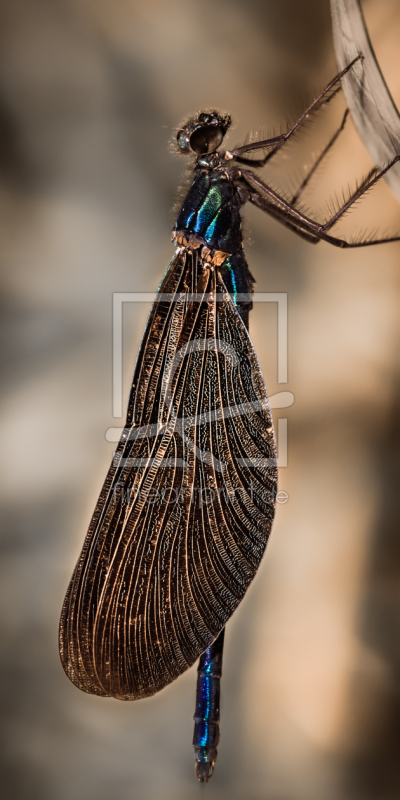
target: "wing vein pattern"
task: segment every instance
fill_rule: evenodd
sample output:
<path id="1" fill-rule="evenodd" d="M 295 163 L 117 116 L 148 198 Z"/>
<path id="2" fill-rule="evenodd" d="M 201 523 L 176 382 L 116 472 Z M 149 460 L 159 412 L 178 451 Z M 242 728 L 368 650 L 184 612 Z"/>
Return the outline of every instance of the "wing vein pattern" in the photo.
<path id="1" fill-rule="evenodd" d="M 160 286 L 146 326 L 132 382 L 126 425 L 102 490 L 80 556 L 67 591 L 60 623 L 60 651 L 64 669 L 73 683 L 88 693 L 132 700 L 154 694 L 185 671 L 216 638 L 243 597 L 256 572 L 265 549 L 273 520 L 276 489 L 276 451 L 270 411 L 264 382 L 250 337 L 218 270 L 202 263 L 199 255 L 182 249 L 176 254 Z M 192 295 L 193 260 L 199 280 Z"/>

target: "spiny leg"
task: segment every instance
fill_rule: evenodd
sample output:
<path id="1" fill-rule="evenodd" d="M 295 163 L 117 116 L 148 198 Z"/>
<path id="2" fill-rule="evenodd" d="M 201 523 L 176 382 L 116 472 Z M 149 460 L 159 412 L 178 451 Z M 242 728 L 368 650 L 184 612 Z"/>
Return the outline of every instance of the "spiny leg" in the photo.
<path id="1" fill-rule="evenodd" d="M 362 190 L 366 192 L 368 189 L 368 185 L 370 180 L 377 175 L 378 171 L 379 171 L 377 167 L 373 167 L 363 179 L 359 186 L 358 185 L 346 202 L 346 206 L 349 201 L 355 201 L 360 198 L 356 198 L 356 194 L 357 194 Z M 331 220 L 330 219 L 327 224 L 329 224 L 329 229 L 335 223 L 330 224 Z M 342 207 L 341 205 L 339 210 L 341 211 Z"/>
<path id="2" fill-rule="evenodd" d="M 234 156 L 234 160 L 238 163 L 248 166 L 252 166 L 257 168 L 262 167 L 283 147 L 289 137 L 285 138 L 286 134 L 273 139 L 253 144 L 260 148 L 260 144 L 265 148 L 269 146 L 274 148 L 261 159 L 255 159 L 238 156 Z M 293 130 L 291 128 L 287 133 L 290 135 L 307 120 L 310 113 L 313 113 L 307 108 L 303 115 L 298 119 Z M 339 85 L 332 93 L 321 105 L 326 105 L 341 91 L 341 87 Z M 315 102 L 316 104 L 331 87 L 329 85 Z M 232 154 L 238 151 L 228 151 L 226 152 Z M 276 144 L 276 139 L 280 140 L 284 139 Z"/>
<path id="3" fill-rule="evenodd" d="M 363 240 L 356 242 L 347 242 L 347 241 L 337 237 L 333 237 L 323 233 L 321 230 L 318 235 L 320 239 L 329 243 L 333 245 L 344 249 L 370 246 L 380 244 L 393 242 L 400 241 L 400 236 L 388 237 L 380 239 L 368 240 Z"/>
<path id="4" fill-rule="evenodd" d="M 400 160 L 400 156 L 396 156 L 385 168 L 378 172 L 375 166 L 364 180 L 359 188 L 355 190 L 355 191 L 348 200 L 321 229 L 324 231 L 328 231 L 353 204 L 364 194 L 377 183 L 384 174 L 396 163 Z"/>
<path id="5" fill-rule="evenodd" d="M 400 236 L 391 237 L 374 240 L 367 240 L 356 242 L 347 242 L 346 240 L 326 234 L 320 229 L 308 226 L 304 222 L 301 228 L 298 219 L 291 218 L 290 212 L 279 208 L 270 203 L 259 195 L 249 193 L 249 201 L 256 205 L 271 216 L 279 221 L 298 235 L 310 242 L 315 244 L 321 241 L 325 241 L 337 247 L 344 249 L 362 247 L 391 242 L 400 241 Z"/>
<path id="6" fill-rule="evenodd" d="M 290 201 L 291 205 L 295 205 L 301 195 L 325 157 L 336 141 L 343 130 L 349 113 L 349 109 L 346 109 L 341 124 L 313 165 Z"/>
<path id="7" fill-rule="evenodd" d="M 225 159 L 230 160 L 234 159 L 241 163 L 251 164 L 254 166 L 263 166 L 288 140 L 295 132 L 308 118 L 311 113 L 316 110 L 321 102 L 328 103 L 340 88 L 334 88 L 338 82 L 351 68 L 361 57 L 359 54 L 346 68 L 339 73 L 303 112 L 293 125 L 283 134 L 264 140 L 243 145 L 240 147 L 225 153 Z M 240 162 L 242 154 L 255 150 L 264 148 L 273 146 L 273 150 L 268 153 L 264 158 L 257 161 L 248 160 Z M 333 88 L 334 90 L 331 96 L 324 100 L 324 96 L 329 93 Z"/>
<path id="8" fill-rule="evenodd" d="M 274 202 L 270 202 L 257 192 L 249 193 L 247 199 L 270 215 L 277 219 L 301 236 L 307 234 L 312 242 L 316 239 L 325 241 L 340 248 L 354 248 L 396 241 L 400 241 L 400 235 L 372 240 L 363 240 L 356 242 L 349 242 L 338 237 L 334 237 L 326 233 L 326 226 L 318 223 L 295 209 L 283 198 L 252 173 L 247 171 L 242 171 L 241 176 L 252 188 L 261 189 L 269 195 Z M 360 192 L 364 191 L 388 170 L 400 157 L 399 155 L 395 160 Z"/>
<path id="9" fill-rule="evenodd" d="M 280 208 L 269 201 L 265 198 L 258 194 L 249 192 L 246 199 L 277 220 L 304 239 L 311 243 L 317 244 L 319 242 L 319 238 L 317 234 L 312 234 L 299 227 L 299 222 L 296 225 L 290 213 L 284 209 Z"/>
<path id="10" fill-rule="evenodd" d="M 241 169 L 240 174 L 241 179 L 260 195 L 260 191 L 268 195 L 272 200 L 274 205 L 277 204 L 288 212 L 290 218 L 294 224 L 312 230 L 311 232 L 316 233 L 321 226 L 318 222 L 308 217 L 290 204 L 286 199 L 282 197 L 251 171 Z"/>

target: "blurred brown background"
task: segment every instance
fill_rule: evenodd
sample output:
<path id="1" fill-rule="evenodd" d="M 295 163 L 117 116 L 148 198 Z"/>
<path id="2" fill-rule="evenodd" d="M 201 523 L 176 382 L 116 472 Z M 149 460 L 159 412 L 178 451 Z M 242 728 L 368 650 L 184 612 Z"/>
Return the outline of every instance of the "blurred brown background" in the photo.
<path id="1" fill-rule="evenodd" d="M 239 144 L 250 130 L 268 132 L 295 112 L 336 73 L 328 0 L 33 0 L 0 0 L 0 203 L 3 357 L 1 444 L 3 494 L 1 680 L 3 726 L 1 796 L 11 800 L 185 800 L 198 797 L 191 746 L 195 675 L 192 670 L 153 699 L 128 704 L 83 695 L 68 682 L 58 661 L 57 630 L 60 606 L 114 447 L 105 441 L 105 430 L 114 423 L 111 408 L 112 292 L 154 291 L 171 257 L 172 207 L 185 164 L 168 151 L 171 128 L 202 106 L 231 111 L 236 123 L 227 144 Z M 270 393 L 285 389 L 295 392 L 295 405 L 274 415 L 288 418 L 289 467 L 280 471 L 280 488 L 290 494 L 288 503 L 279 507 L 271 543 L 257 579 L 228 627 L 223 682 L 222 735 L 215 774 L 206 791 L 210 800 L 393 800 L 400 795 L 399 481 L 400 403 L 398 294 L 400 287 L 399 244 L 348 252 L 305 243 L 253 208 L 246 211 L 247 256 L 259 290 L 289 293 L 289 384 L 277 385 L 276 306 L 258 304 L 250 324 Z M 311 208 L 325 212 L 327 199 L 370 169 L 369 157 L 351 124 L 306 198 Z M 394 97 L 400 105 L 400 8 L 397 0 L 371 0 L 364 5 L 372 40 Z M 287 175 L 301 176 L 305 162 L 327 142 L 344 109 L 341 99 L 266 173 L 272 183 L 285 187 Z M 364 229 L 400 230 L 400 204 L 383 184 L 339 228 L 347 236 Z M 124 315 L 124 398 L 149 306 L 126 304 Z"/>

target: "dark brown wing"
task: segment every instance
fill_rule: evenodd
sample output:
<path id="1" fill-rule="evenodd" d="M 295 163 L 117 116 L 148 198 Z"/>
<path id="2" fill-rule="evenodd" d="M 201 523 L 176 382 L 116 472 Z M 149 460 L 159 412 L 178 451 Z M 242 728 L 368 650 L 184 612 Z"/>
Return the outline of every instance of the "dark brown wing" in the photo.
<path id="1" fill-rule="evenodd" d="M 218 272 L 198 262 L 196 266 L 201 273 L 194 298 L 190 293 L 195 258 L 182 251 L 173 261 L 160 288 L 147 325 L 136 366 L 129 403 L 127 425 L 105 483 L 65 599 L 60 626 L 60 649 L 63 666 L 70 680 L 86 692 L 130 700 L 154 694 L 187 669 L 214 640 L 239 603 L 256 572 L 264 552 L 273 519 L 276 488 L 276 458 L 274 436 L 265 386 L 252 343 Z"/>

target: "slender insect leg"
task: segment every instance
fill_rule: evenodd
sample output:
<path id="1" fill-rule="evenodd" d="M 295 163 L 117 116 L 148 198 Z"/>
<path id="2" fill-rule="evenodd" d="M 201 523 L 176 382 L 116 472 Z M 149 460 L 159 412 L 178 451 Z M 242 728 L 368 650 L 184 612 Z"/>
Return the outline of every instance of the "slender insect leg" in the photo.
<path id="1" fill-rule="evenodd" d="M 275 218 L 302 238 L 304 238 L 312 243 L 316 243 L 321 240 L 341 248 L 354 248 L 392 242 L 396 241 L 400 241 L 400 236 L 389 237 L 373 240 L 363 240 L 355 242 L 348 242 L 343 239 L 329 235 L 324 230 L 324 226 L 316 223 L 293 209 L 282 199 L 283 208 L 281 208 L 260 195 L 256 193 L 248 193 L 247 199 L 262 210 Z"/>
<path id="2" fill-rule="evenodd" d="M 316 235 L 320 227 L 319 223 L 313 220 L 292 206 L 286 199 L 282 197 L 251 171 L 245 170 L 241 170 L 241 179 L 249 185 L 258 194 L 262 191 L 273 200 L 277 204 L 288 212 L 288 217 L 295 225 L 299 225 L 301 228 L 305 228 Z"/>
<path id="3" fill-rule="evenodd" d="M 319 239 L 327 242 L 333 245 L 344 249 L 351 248 L 355 248 L 375 245 L 385 243 L 400 241 L 400 235 L 398 236 L 388 237 L 379 239 L 369 240 L 363 240 L 355 242 L 348 242 L 340 238 L 331 236 L 320 231 L 318 234 Z"/>
<path id="4" fill-rule="evenodd" d="M 325 157 L 333 146 L 340 134 L 343 130 L 349 113 L 349 109 L 346 109 L 341 124 L 327 145 L 316 160 L 308 173 L 290 201 L 291 205 L 295 205 L 301 195 Z"/>
<path id="5" fill-rule="evenodd" d="M 396 241 L 400 241 L 400 236 L 389 237 L 373 240 L 369 240 L 349 243 L 344 240 L 337 237 L 333 237 L 326 233 L 326 225 L 331 226 L 331 219 L 324 225 L 320 224 L 303 214 L 293 207 L 284 199 L 253 173 L 246 170 L 241 170 L 241 178 L 253 188 L 262 190 L 285 210 L 289 212 L 287 219 L 291 221 L 294 225 L 316 237 L 337 246 L 345 248 L 351 248 Z M 393 161 L 372 180 L 356 193 L 360 196 L 378 180 L 395 163 L 400 159 L 398 155 Z M 339 216 L 358 198 L 354 197 L 345 207 L 338 212 Z M 274 214 L 269 209 L 263 208 L 269 213 Z M 335 214 L 334 222 L 338 218 Z"/>
<path id="6" fill-rule="evenodd" d="M 234 160 L 238 163 L 249 166 L 257 168 L 262 167 L 281 149 L 287 140 L 285 140 L 275 145 L 269 145 L 274 148 L 262 158 L 258 159 L 247 158 L 242 156 L 236 156 Z M 338 93 L 341 89 L 341 87 L 337 87 L 328 98 L 328 99 L 324 101 L 324 104 L 328 104 Z M 266 144 L 263 146 L 268 147 Z"/>
<path id="7" fill-rule="evenodd" d="M 335 88 L 337 84 L 341 79 L 361 57 L 359 54 L 347 67 L 338 74 L 303 112 L 293 125 L 283 134 L 261 141 L 246 144 L 240 147 L 230 151 L 226 151 L 226 159 L 237 159 L 245 153 L 271 146 L 275 146 L 273 150 L 269 153 L 265 157 L 258 165 L 254 161 L 252 166 L 260 166 L 268 161 L 308 118 L 310 114 L 316 111 L 321 101 L 326 104 L 334 97 L 339 88 Z M 324 99 L 324 97 L 332 90 L 333 90 L 331 95 Z"/>
<path id="8" fill-rule="evenodd" d="M 326 224 L 321 227 L 321 230 L 325 232 L 329 230 L 348 209 L 365 193 L 376 184 L 385 173 L 396 163 L 400 160 L 400 155 L 394 158 L 385 168 L 378 172 L 376 167 L 373 168 L 364 180 L 361 185 L 352 195 L 349 199 L 334 215 Z M 370 178 L 372 174 L 374 177 Z"/>
<path id="9" fill-rule="evenodd" d="M 248 200 L 255 205 L 276 219 L 308 242 L 316 244 L 319 242 L 319 238 L 317 234 L 311 234 L 298 227 L 299 223 L 295 225 L 293 219 L 288 211 L 282 209 L 270 202 L 265 198 L 256 193 L 248 193 Z"/>

